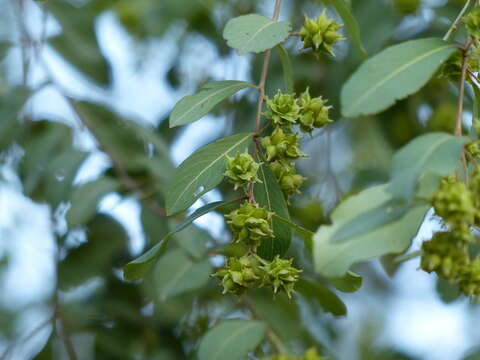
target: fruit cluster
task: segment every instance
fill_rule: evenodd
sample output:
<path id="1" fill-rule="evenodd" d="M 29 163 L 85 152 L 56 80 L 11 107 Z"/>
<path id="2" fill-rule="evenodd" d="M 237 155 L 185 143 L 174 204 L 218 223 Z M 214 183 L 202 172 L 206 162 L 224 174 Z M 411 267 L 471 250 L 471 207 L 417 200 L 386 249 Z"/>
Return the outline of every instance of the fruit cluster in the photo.
<path id="1" fill-rule="evenodd" d="M 475 240 L 470 228 L 479 224 L 480 188 L 480 168 L 473 173 L 469 186 L 455 177 L 444 178 L 439 188 L 432 198 L 432 205 L 436 213 L 448 227 L 448 231 L 437 232 L 430 241 L 424 242 L 422 247 L 423 253 L 421 261 L 422 269 L 428 272 L 434 272 L 451 283 L 456 284 L 465 295 L 480 298 L 480 258 L 471 258 L 469 252 L 470 246 Z"/>
<path id="2" fill-rule="evenodd" d="M 337 42 L 345 39 L 338 31 L 343 25 L 336 23 L 334 19 L 327 17 L 325 9 L 318 18 L 314 19 L 308 18 L 306 15 L 304 24 L 301 29 L 299 35 L 304 44 L 303 49 L 312 48 L 316 55 L 323 50 L 333 56 L 334 54 L 333 49 L 333 45 Z"/>

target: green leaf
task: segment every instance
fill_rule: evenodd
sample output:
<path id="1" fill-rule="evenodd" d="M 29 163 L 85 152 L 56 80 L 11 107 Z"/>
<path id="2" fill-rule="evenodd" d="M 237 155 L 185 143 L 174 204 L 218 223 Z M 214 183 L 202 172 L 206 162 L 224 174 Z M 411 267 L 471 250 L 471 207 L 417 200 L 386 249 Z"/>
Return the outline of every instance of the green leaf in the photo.
<path id="1" fill-rule="evenodd" d="M 436 38 L 428 38 L 408 41 L 388 48 L 363 63 L 344 85 L 341 92 L 342 114 L 346 117 L 353 117 L 378 113 L 393 105 L 397 100 L 402 99 L 419 90 L 432 76 L 443 62 L 445 62 L 456 49 L 455 44 L 450 44 Z"/>
<path id="2" fill-rule="evenodd" d="M 315 300 L 325 311 L 330 313 L 336 316 L 342 316 L 347 314 L 347 309 L 345 305 L 341 299 L 332 291 L 323 285 L 319 283 L 305 278 L 301 278 L 296 284 L 295 289 L 303 295 L 308 299 Z"/>
<path id="3" fill-rule="evenodd" d="M 237 92 L 247 87 L 254 87 L 254 85 L 243 81 L 228 80 L 226 81 L 211 82 L 204 85 L 197 94 L 184 97 L 177 103 L 173 109 L 169 119 L 170 127 L 173 127 L 187 124 L 195 121 L 207 114 L 218 104 L 225 99 L 233 95 Z"/>
<path id="4" fill-rule="evenodd" d="M 293 71 L 291 61 L 287 52 L 283 46 L 279 44 L 279 45 L 275 46 L 278 51 L 280 58 L 283 70 L 284 86 L 284 92 L 287 93 L 293 93 L 294 91 L 294 84 Z"/>
<path id="5" fill-rule="evenodd" d="M 301 236 L 304 241 L 306 248 L 310 251 L 314 250 L 313 249 L 313 238 L 314 234 L 313 232 L 309 230 L 304 228 L 288 219 L 282 217 L 275 213 L 274 218 L 287 225 L 294 230 Z"/>
<path id="6" fill-rule="evenodd" d="M 97 211 L 97 206 L 102 197 L 117 190 L 119 186 L 118 181 L 104 177 L 81 185 L 73 191 L 71 199 L 71 206 L 66 215 L 66 218 L 69 228 L 71 228 L 85 224 L 94 216 Z"/>
<path id="7" fill-rule="evenodd" d="M 332 284 L 339 290 L 346 293 L 350 293 L 358 291 L 361 287 L 363 282 L 363 278 L 359 275 L 354 272 L 348 271 L 343 277 L 329 279 Z"/>
<path id="8" fill-rule="evenodd" d="M 248 352 L 254 350 L 263 338 L 265 334 L 267 327 L 265 323 L 257 321 L 235 319 L 222 322 L 207 332 L 201 340 L 198 352 L 198 356 L 199 360 L 239 360 L 246 356 Z"/>
<path id="9" fill-rule="evenodd" d="M 410 244 L 412 239 L 416 234 L 429 207 L 425 205 L 412 207 L 406 214 L 395 220 L 384 224 L 380 222 L 378 227 L 370 229 L 366 232 L 352 235 L 349 239 L 341 242 L 332 242 L 332 238 L 341 228 L 350 224 L 352 220 L 371 210 L 384 205 L 388 206 L 391 199 L 387 184 L 367 189 L 356 195 L 349 198 L 338 206 L 331 215 L 333 225 L 327 226 L 321 226 L 314 237 L 314 262 L 317 271 L 329 278 L 343 277 L 354 263 L 367 260 L 390 253 L 398 253 L 404 251 Z"/>
<path id="10" fill-rule="evenodd" d="M 188 257 L 182 249 L 175 249 L 165 254 L 157 263 L 153 274 L 155 287 L 157 292 L 158 299 L 162 301 L 170 297 L 176 296 L 188 291 L 201 287 L 208 281 L 212 272 L 212 267 L 207 258 L 199 262 L 194 262 Z"/>
<path id="11" fill-rule="evenodd" d="M 258 204 L 266 208 L 270 211 L 287 220 L 291 219 L 290 218 L 286 202 L 282 191 L 275 176 L 269 166 L 264 163 L 259 167 L 258 176 L 262 183 L 256 183 L 254 187 L 254 197 Z M 283 256 L 289 248 L 291 239 L 291 233 L 290 226 L 276 217 L 272 218 L 272 227 L 275 237 L 273 238 L 264 239 L 258 250 L 258 254 L 263 258 L 270 260 L 277 255 Z"/>
<path id="12" fill-rule="evenodd" d="M 345 27 L 354 45 L 363 57 L 367 57 L 368 56 L 362 44 L 358 22 L 352 13 L 350 5 L 344 0 L 327 0 L 324 2 L 330 3 L 333 5 L 340 16 L 343 19 Z"/>
<path id="13" fill-rule="evenodd" d="M 237 49 L 240 54 L 251 52 L 259 53 L 272 48 L 286 39 L 289 35 L 291 28 L 290 22 L 278 22 L 261 15 L 255 14 L 250 14 L 237 17 L 229 21 L 224 28 L 223 36 L 230 47 Z"/>
<path id="14" fill-rule="evenodd" d="M 213 211 L 222 206 L 232 203 L 233 202 L 226 202 L 221 201 L 208 204 L 200 208 L 195 211 L 178 225 L 177 225 L 175 229 L 167 234 L 161 241 L 142 255 L 125 265 L 124 270 L 124 276 L 126 280 L 131 281 L 141 279 L 150 269 L 153 264 L 165 251 L 172 236 L 176 233 L 184 229 L 195 220 L 209 212 Z"/>
<path id="15" fill-rule="evenodd" d="M 466 142 L 466 138 L 451 135 L 446 133 L 436 132 L 417 137 L 397 152 L 394 156 L 389 190 L 395 197 L 408 200 L 412 198 L 415 192 L 416 187 L 421 176 L 426 173 L 434 174 L 442 176 L 446 176 L 454 173 L 459 165 L 461 153 Z"/>
<path id="16" fill-rule="evenodd" d="M 0 42 L 0 61 L 2 61 L 8 52 L 12 44 L 11 42 L 2 40 Z"/>
<path id="17" fill-rule="evenodd" d="M 185 210 L 204 194 L 218 185 L 223 179 L 225 170 L 226 156 L 233 156 L 249 147 L 252 141 L 252 134 L 246 133 L 240 133 L 216 141 L 198 150 L 188 158 L 177 168 L 172 177 L 174 179 L 167 188 L 166 201 L 166 209 L 169 216 Z"/>

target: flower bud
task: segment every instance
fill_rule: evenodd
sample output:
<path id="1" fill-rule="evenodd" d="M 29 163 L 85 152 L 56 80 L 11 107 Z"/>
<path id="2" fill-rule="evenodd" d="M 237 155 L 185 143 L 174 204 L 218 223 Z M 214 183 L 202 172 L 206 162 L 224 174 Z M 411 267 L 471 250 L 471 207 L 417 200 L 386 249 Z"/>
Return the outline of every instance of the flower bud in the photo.
<path id="1" fill-rule="evenodd" d="M 322 97 L 318 97 L 312 99 L 309 93 L 308 87 L 302 95 L 301 95 L 299 100 L 301 109 L 300 114 L 299 122 L 301 131 L 307 133 L 311 133 L 313 129 L 323 127 L 332 121 L 329 117 L 329 110 L 332 106 L 325 106 L 326 102 Z"/>
<path id="2" fill-rule="evenodd" d="M 283 290 L 287 295 L 290 298 L 293 291 L 295 283 L 299 280 L 299 275 L 302 271 L 292 266 L 293 259 L 288 260 L 281 258 L 277 255 L 272 262 L 266 263 L 260 267 L 263 272 L 262 286 L 267 286 L 273 289 L 276 294 L 279 290 Z"/>
<path id="3" fill-rule="evenodd" d="M 271 226 L 271 221 L 273 214 L 264 208 L 257 205 L 245 202 L 237 209 L 224 216 L 228 219 L 227 222 L 230 226 L 235 242 L 241 242 L 248 246 L 254 250 L 260 245 L 261 241 L 265 238 L 274 236 Z"/>
<path id="4" fill-rule="evenodd" d="M 265 137 L 260 141 L 265 150 L 267 154 L 267 160 L 271 161 L 279 159 L 295 160 L 301 157 L 305 157 L 308 156 L 300 150 L 299 141 L 302 137 L 294 134 L 290 134 L 286 133 L 279 127 L 277 127 L 270 136 Z"/>
<path id="5" fill-rule="evenodd" d="M 327 17 L 325 9 L 320 16 L 316 19 L 305 18 L 305 22 L 300 31 L 300 37 L 304 44 L 303 49 L 312 48 L 316 54 L 321 51 L 325 51 L 334 57 L 333 46 L 336 42 L 346 39 L 337 32 L 343 25 L 336 23 L 334 19 Z"/>
<path id="6" fill-rule="evenodd" d="M 234 157 L 229 157 L 227 154 L 226 172 L 223 174 L 226 176 L 234 183 L 234 187 L 235 191 L 238 187 L 243 187 L 250 183 L 261 182 L 257 176 L 257 174 L 260 164 L 256 162 L 246 150 L 244 153 L 239 153 Z"/>
<path id="7" fill-rule="evenodd" d="M 290 129 L 292 125 L 296 123 L 299 117 L 300 108 L 297 100 L 294 94 L 282 94 L 279 89 L 277 93 L 273 98 L 274 99 L 267 98 L 266 102 L 267 110 L 265 114 L 267 118 L 272 120 L 275 125 L 284 127 Z"/>

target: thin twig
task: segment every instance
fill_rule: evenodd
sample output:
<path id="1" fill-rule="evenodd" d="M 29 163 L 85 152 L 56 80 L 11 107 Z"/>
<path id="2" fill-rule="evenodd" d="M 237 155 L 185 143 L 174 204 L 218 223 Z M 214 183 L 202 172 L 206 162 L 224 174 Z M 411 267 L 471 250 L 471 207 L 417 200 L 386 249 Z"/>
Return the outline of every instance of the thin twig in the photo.
<path id="1" fill-rule="evenodd" d="M 402 263 L 409 260 L 416 258 L 422 255 L 422 250 L 418 250 L 407 254 L 396 257 L 393 262 L 396 263 Z"/>
<path id="2" fill-rule="evenodd" d="M 453 34 L 457 29 L 461 21 L 463 16 L 470 6 L 472 2 L 472 0 L 468 0 L 460 12 L 455 20 L 452 24 L 443 38 L 444 41 L 450 41 Z"/>
<path id="3" fill-rule="evenodd" d="M 265 98 L 265 87 L 269 66 L 271 54 L 271 48 L 266 53 L 264 59 L 262 67 L 262 71 L 260 77 L 260 81 L 258 85 L 259 95 L 257 107 L 257 111 L 255 125 L 255 132 L 258 133 L 260 129 L 260 121 L 264 102 Z M 276 0 L 275 3 L 274 13 L 272 19 L 273 21 L 277 21 L 279 17 L 281 6 L 282 0 Z"/>
<path id="4" fill-rule="evenodd" d="M 472 42 L 471 38 L 468 38 L 465 43 L 464 47 L 462 49 L 462 58 L 461 77 L 459 87 L 459 93 L 456 117 L 455 136 L 462 136 L 462 127 L 463 107 L 465 88 L 465 84 L 467 72 L 468 58 L 468 52 Z M 466 181 L 467 186 L 469 181 L 468 176 L 468 167 L 466 159 L 465 153 L 466 152 L 462 151 L 462 161 L 464 169 L 465 183 Z"/>

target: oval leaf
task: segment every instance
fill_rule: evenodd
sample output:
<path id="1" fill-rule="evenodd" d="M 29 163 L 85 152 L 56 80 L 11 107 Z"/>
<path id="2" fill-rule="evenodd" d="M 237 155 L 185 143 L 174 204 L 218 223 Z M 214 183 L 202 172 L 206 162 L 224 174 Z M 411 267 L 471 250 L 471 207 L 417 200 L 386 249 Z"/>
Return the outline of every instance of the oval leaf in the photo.
<path id="1" fill-rule="evenodd" d="M 284 87 L 284 93 L 293 93 L 294 89 L 294 82 L 292 65 L 288 53 L 283 46 L 279 44 L 276 46 L 281 62 L 283 71 Z"/>
<path id="2" fill-rule="evenodd" d="M 197 151 L 188 158 L 177 168 L 172 177 L 173 180 L 167 188 L 166 205 L 166 210 L 168 215 L 175 214 L 185 210 L 204 194 L 211 190 L 221 182 L 224 176 L 226 155 L 233 156 L 238 152 L 242 152 L 249 147 L 252 141 L 252 134 L 246 133 L 241 133 L 218 140 L 204 147 Z"/>
<path id="3" fill-rule="evenodd" d="M 312 299 L 316 301 L 325 311 L 330 313 L 335 316 L 342 316 L 347 314 L 347 310 L 346 306 L 338 296 L 332 291 L 323 285 L 319 283 L 305 278 L 301 278 L 297 283 L 295 288 L 299 292 L 304 295 L 308 299 Z"/>
<path id="4" fill-rule="evenodd" d="M 171 113 L 169 121 L 170 127 L 178 126 L 193 122 L 199 119 L 210 112 L 216 105 L 226 98 L 247 87 L 254 87 L 252 84 L 241 81 L 228 80 L 208 83 L 202 87 L 201 91 L 194 95 L 187 96 L 181 99 L 175 106 Z"/>
<path id="5" fill-rule="evenodd" d="M 264 336 L 266 331 L 266 326 L 263 322 L 246 320 L 230 320 L 221 323 L 208 331 L 202 339 L 199 347 L 198 356 L 199 360 L 240 360 L 250 351 L 256 348 Z"/>
<path id="6" fill-rule="evenodd" d="M 223 36 L 230 47 L 237 49 L 240 54 L 251 52 L 259 53 L 272 48 L 286 39 L 289 35 L 291 28 L 290 22 L 278 22 L 261 15 L 255 14 L 240 16 L 230 20 L 226 25 L 224 29 Z"/>
<path id="7" fill-rule="evenodd" d="M 410 244 L 412 239 L 416 234 L 429 207 L 428 205 L 412 207 L 406 214 L 395 220 L 379 226 L 357 235 L 352 235 L 349 239 L 338 242 L 332 242 L 332 238 L 342 227 L 350 225 L 352 220 L 362 215 L 363 213 L 384 205 L 388 206 L 392 196 L 388 193 L 388 185 L 381 185 L 367 189 L 356 195 L 349 198 L 338 206 L 331 215 L 333 225 L 327 226 L 321 226 L 314 237 L 314 259 L 316 270 L 328 278 L 338 278 L 344 276 L 352 264 L 391 253 L 398 253 L 404 251 Z"/>
<path id="8" fill-rule="evenodd" d="M 409 200 L 414 195 L 417 184 L 420 178 L 424 174 L 446 176 L 454 173 L 459 165 L 461 153 L 467 140 L 465 138 L 439 132 L 437 133 L 430 133 L 416 138 L 401 149 L 394 155 L 391 177 L 391 184 L 389 190 L 395 197 Z"/>
<path id="9" fill-rule="evenodd" d="M 154 273 L 154 282 L 159 300 L 163 300 L 203 286 L 209 280 L 212 268 L 207 258 L 199 262 L 194 262 L 186 256 L 184 250 L 180 249 L 176 249 L 169 252 L 157 262 Z"/>
<path id="10" fill-rule="evenodd" d="M 388 48 L 363 63 L 344 85 L 341 94 L 342 112 L 343 116 L 350 117 L 373 114 L 383 111 L 399 100 L 419 90 L 432 76 L 443 62 L 445 62 L 456 49 L 454 45 L 437 38 L 422 39 L 409 41 Z"/>
<path id="11" fill-rule="evenodd" d="M 254 196 L 256 201 L 262 206 L 266 208 L 270 211 L 287 220 L 291 219 L 290 218 L 286 202 L 282 191 L 270 167 L 266 164 L 262 164 L 259 169 L 258 177 L 263 182 L 254 184 Z M 275 237 L 273 238 L 264 239 L 258 250 L 258 254 L 263 258 L 271 260 L 277 255 L 283 256 L 289 248 L 291 239 L 291 230 L 289 225 L 275 217 L 272 218 L 272 227 Z"/>

